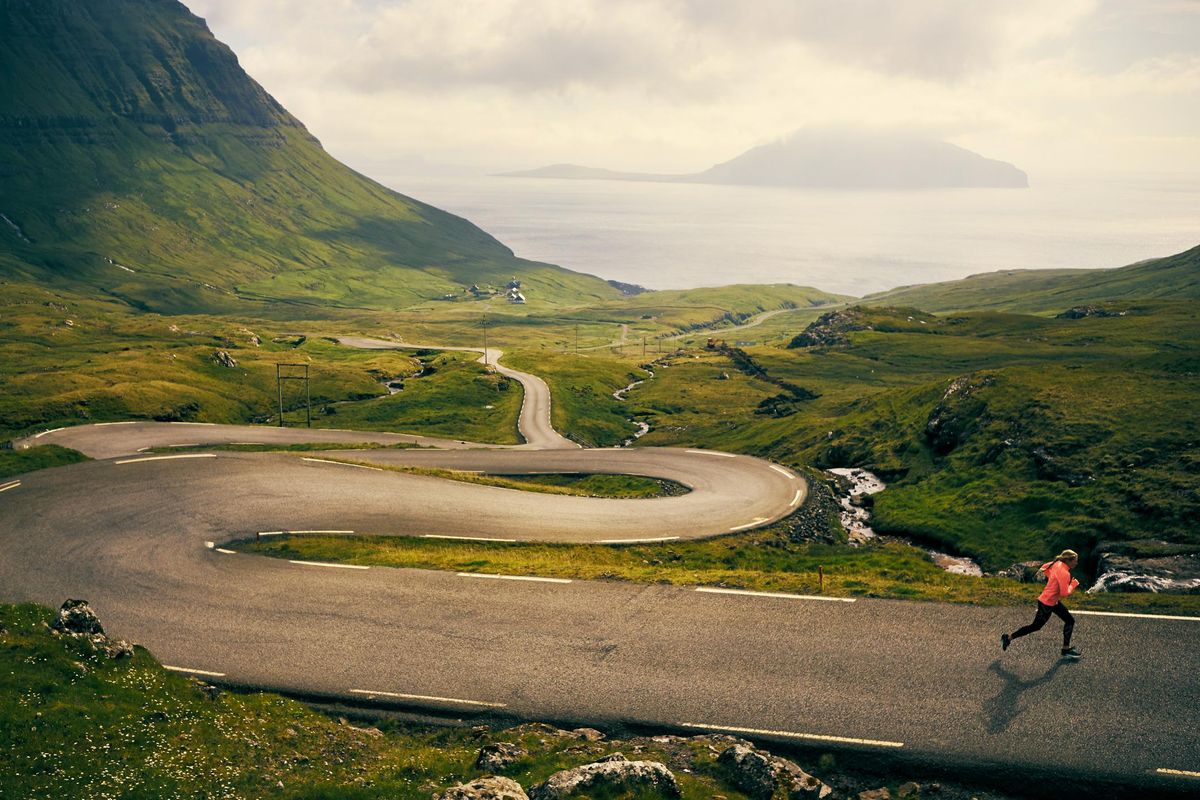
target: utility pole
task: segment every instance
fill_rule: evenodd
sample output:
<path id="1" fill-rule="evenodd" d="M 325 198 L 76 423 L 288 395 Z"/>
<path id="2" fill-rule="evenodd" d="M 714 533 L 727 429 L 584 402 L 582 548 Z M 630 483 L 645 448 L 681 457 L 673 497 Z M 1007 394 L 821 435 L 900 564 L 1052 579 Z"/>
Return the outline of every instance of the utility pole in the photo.
<path id="1" fill-rule="evenodd" d="M 643 345 L 642 350 L 642 354 L 643 360 L 646 356 L 646 337 L 644 334 L 642 345 Z"/>
<path id="2" fill-rule="evenodd" d="M 285 427 L 283 394 L 282 389 L 284 381 L 303 381 L 305 385 L 306 399 L 306 425 L 311 428 L 311 394 L 308 364 L 294 363 L 276 363 L 276 371 L 279 417 L 279 427 Z M 303 370 L 303 374 L 285 374 L 287 369 L 296 370 Z"/>

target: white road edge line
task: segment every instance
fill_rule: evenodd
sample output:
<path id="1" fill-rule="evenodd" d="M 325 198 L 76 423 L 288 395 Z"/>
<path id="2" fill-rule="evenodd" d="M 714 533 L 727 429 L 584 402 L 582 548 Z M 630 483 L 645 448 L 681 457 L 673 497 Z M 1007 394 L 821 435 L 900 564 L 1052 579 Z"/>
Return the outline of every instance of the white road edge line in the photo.
<path id="1" fill-rule="evenodd" d="M 333 464 L 377 471 L 385 471 L 383 468 L 379 467 L 356 464 L 333 460 L 307 457 L 303 457 L 302 461 Z"/>
<path id="2" fill-rule="evenodd" d="M 95 423 L 96 427 L 106 426 L 125 425 L 137 424 L 137 421 L 123 421 L 119 422 L 113 422 Z"/>
<path id="3" fill-rule="evenodd" d="M 1104 616 L 1134 618 L 1155 619 L 1200 622 L 1200 616 L 1181 616 L 1135 613 L 1078 610 L 1071 612 L 1076 614 L 1096 616 Z"/>
<path id="4" fill-rule="evenodd" d="M 57 428 L 41 432 L 35 435 L 34 438 L 39 438 L 45 435 L 63 430 L 63 427 Z"/>
<path id="5" fill-rule="evenodd" d="M 362 565 L 340 564 L 336 563 L 296 560 L 289 560 L 289 563 L 300 565 L 306 565 L 346 569 L 365 570 L 369 569 L 369 566 Z"/>
<path id="6" fill-rule="evenodd" d="M 223 548 L 214 548 L 216 552 L 224 554 L 236 554 L 236 551 L 231 550 Z"/>
<path id="7" fill-rule="evenodd" d="M 777 465 L 771 464 L 770 468 L 782 474 L 790 480 L 794 480 L 796 476 L 787 470 Z"/>
<path id="8" fill-rule="evenodd" d="M 401 699 L 422 700 L 494 708 L 504 708 L 507 704 L 434 696 L 429 696 L 381 691 L 358 689 L 349 689 L 350 693 L 372 696 L 388 697 Z"/>
<path id="9" fill-rule="evenodd" d="M 21 482 L 19 481 L 14 481 L 1 485 L 0 486 L 0 492 L 7 491 L 21 486 Z"/>
<path id="10" fill-rule="evenodd" d="M 211 541 L 205 541 L 204 543 L 206 548 L 209 549 L 214 549 L 215 547 L 215 542 Z"/>
<path id="11" fill-rule="evenodd" d="M 303 534 L 353 534 L 354 530 L 292 530 L 282 532 L 280 533 Z M 260 534 L 264 536 L 269 534 Z"/>
<path id="12" fill-rule="evenodd" d="M 1167 768 L 1158 768 L 1154 771 L 1159 774 L 1160 774 L 1200 779 L 1200 772 L 1193 771 L 1179 770 Z"/>
<path id="13" fill-rule="evenodd" d="M 802 492 L 799 490 L 797 490 L 790 504 L 791 506 L 795 506 L 799 504 L 801 499 Z"/>
<path id="14" fill-rule="evenodd" d="M 894 748 L 900 748 L 904 746 L 901 742 L 857 738 L 774 730 L 768 730 L 731 726 L 690 723 L 680 723 L 681 727 L 696 729 L 754 734 L 801 739 Z"/>
<path id="15" fill-rule="evenodd" d="M 164 663 L 163 668 L 171 671 L 192 674 L 214 677 L 224 677 L 225 673 L 176 666 L 166 665 Z"/>
<path id="16" fill-rule="evenodd" d="M 734 527 L 729 529 L 730 532 L 739 531 L 760 525 L 768 521 L 768 518 L 763 517 L 759 517 L 746 524 Z"/>
<path id="17" fill-rule="evenodd" d="M 118 460 L 113 463 L 118 465 L 163 460 L 202 458 L 216 458 L 216 454 L 208 453 L 201 453 L 199 454 L 185 454 L 154 456 Z"/>
<path id="18" fill-rule="evenodd" d="M 670 536 L 668 537 L 650 538 L 616 539 L 598 540 L 594 543 L 603 544 L 619 544 L 642 543 L 653 543 L 679 540 L 680 536 Z"/>
<path id="19" fill-rule="evenodd" d="M 261 537 L 262 536 L 273 536 L 286 535 L 289 531 L 270 531 L 266 532 L 258 532 L 257 535 Z"/>
<path id="20" fill-rule="evenodd" d="M 784 599 L 825 601 L 830 602 L 854 603 L 857 598 L 849 598 L 818 596 L 746 590 L 718 588 L 714 587 L 697 587 L 694 591 L 702 593 L 725 594 Z"/>
<path id="21" fill-rule="evenodd" d="M 738 456 L 736 454 L 702 450 L 689 450 L 684 451 L 688 453 L 705 455 L 728 458 L 734 458 Z"/>
<path id="22" fill-rule="evenodd" d="M 515 543 L 517 539 L 461 536 L 449 535 L 422 535 L 418 538 L 429 539 L 469 541 L 508 543 Z"/>
<path id="23" fill-rule="evenodd" d="M 456 577 L 520 581 L 531 582 L 541 582 L 563 584 L 568 584 L 574 582 L 570 579 L 553 578 L 529 576 L 518 576 L 497 574 L 471 573 L 462 572 L 456 573 Z"/>

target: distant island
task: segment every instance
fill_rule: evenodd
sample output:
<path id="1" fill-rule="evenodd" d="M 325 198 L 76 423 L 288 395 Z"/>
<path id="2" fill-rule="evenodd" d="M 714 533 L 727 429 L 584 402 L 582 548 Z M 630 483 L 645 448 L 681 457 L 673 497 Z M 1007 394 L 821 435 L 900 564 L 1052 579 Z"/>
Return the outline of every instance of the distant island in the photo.
<path id="1" fill-rule="evenodd" d="M 604 180 L 850 189 L 1000 188 L 1028 188 L 1028 175 L 1010 163 L 991 159 L 950 143 L 907 134 L 806 130 L 772 143 L 764 144 L 697 174 L 661 174 L 624 172 L 567 164 L 558 164 L 530 170 L 502 173 L 502 177 L 526 177 L 583 180 Z"/>

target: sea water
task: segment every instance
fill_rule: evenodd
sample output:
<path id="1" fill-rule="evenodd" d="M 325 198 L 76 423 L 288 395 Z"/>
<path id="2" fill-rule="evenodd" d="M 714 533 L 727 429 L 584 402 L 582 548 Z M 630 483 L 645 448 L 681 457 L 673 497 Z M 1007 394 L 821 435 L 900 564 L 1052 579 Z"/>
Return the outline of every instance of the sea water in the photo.
<path id="1" fill-rule="evenodd" d="M 909 284 L 942 281 L 1000 269 L 1111 268 L 1188 249 L 1200 243 L 1200 175 L 1032 177 L 1029 189 L 959 189 L 908 191 L 859 191 L 490 177 L 474 177 L 397 176 L 384 180 L 391 188 L 471 220 L 524 257 L 654 289 L 685 288 L 740 283 L 788 283 L 856 296 Z"/>

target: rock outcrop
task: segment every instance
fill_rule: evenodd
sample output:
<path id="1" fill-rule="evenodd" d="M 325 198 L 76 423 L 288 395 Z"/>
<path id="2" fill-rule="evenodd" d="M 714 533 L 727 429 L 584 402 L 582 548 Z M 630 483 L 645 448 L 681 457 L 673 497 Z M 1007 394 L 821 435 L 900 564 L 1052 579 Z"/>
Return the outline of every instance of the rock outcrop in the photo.
<path id="1" fill-rule="evenodd" d="M 1183 594 L 1200 594 L 1200 553 L 1177 553 L 1147 556 L 1140 556 L 1127 552 L 1118 544 L 1106 550 L 1103 544 L 1098 548 L 1097 581 L 1088 589 L 1088 593 L 1115 592 L 1157 592 Z M 1161 543 L 1164 550 L 1171 547 L 1165 543 Z"/>
<path id="2" fill-rule="evenodd" d="M 493 776 L 488 776 L 468 783 L 451 787 L 439 794 L 435 794 L 435 800 L 530 800 L 519 783 L 508 778 Z"/>
<path id="3" fill-rule="evenodd" d="M 96 635 L 103 636 L 104 630 L 98 618 L 86 600 L 68 599 L 61 606 L 57 616 L 51 624 L 51 629 L 66 634 L 92 636 Z"/>
<path id="4" fill-rule="evenodd" d="M 827 312 L 808 325 L 805 330 L 793 338 L 787 348 L 812 347 L 829 347 L 848 344 L 849 340 L 846 334 L 852 331 L 867 330 L 872 329 L 871 325 L 865 322 L 863 313 L 858 307 Z"/>
<path id="5" fill-rule="evenodd" d="M 998 575 L 1016 580 L 1022 583 L 1046 582 L 1046 575 L 1041 572 L 1040 568 L 1044 561 L 1027 561 L 1012 564 L 1012 565 L 999 571 Z"/>
<path id="6" fill-rule="evenodd" d="M 1039 478 L 1043 480 L 1058 481 L 1064 482 L 1073 487 L 1082 486 L 1095 480 L 1094 476 L 1087 470 L 1074 468 L 1059 457 L 1051 453 L 1044 447 L 1036 447 L 1030 451 Z"/>
<path id="7" fill-rule="evenodd" d="M 218 350 L 213 353 L 212 358 L 213 362 L 221 366 L 228 368 L 236 368 L 238 363 L 226 350 Z"/>
<path id="8" fill-rule="evenodd" d="M 475 764 L 477 768 L 490 772 L 499 772 L 514 762 L 527 756 L 528 752 L 518 745 L 505 742 L 494 742 L 483 746 L 478 754 Z"/>
<path id="9" fill-rule="evenodd" d="M 986 403 L 977 396 L 980 390 L 993 384 L 995 380 L 989 376 L 966 375 L 958 377 L 951 382 L 928 417 L 924 433 L 929 443 L 937 453 L 944 455 L 957 447 L 976 424 L 986 409 Z"/>
<path id="10" fill-rule="evenodd" d="M 94 650 L 104 652 L 107 657 L 114 659 L 133 656 L 134 650 L 133 644 L 125 640 L 110 639 L 106 634 L 98 618 L 86 600 L 68 599 L 60 608 L 57 616 L 50 625 L 51 630 L 59 634 L 87 640 Z"/>
<path id="11" fill-rule="evenodd" d="M 770 800 L 775 797 L 796 800 L 802 798 L 825 798 L 832 794 L 833 789 L 792 762 L 743 744 L 734 744 L 718 755 L 718 762 L 728 768 L 735 785 L 753 800 Z"/>
<path id="12" fill-rule="evenodd" d="M 611 791 L 620 789 L 657 791 L 662 797 L 681 798 L 682 794 L 674 774 L 664 764 L 647 761 L 628 761 L 622 754 L 614 753 L 601 761 L 558 772 L 552 775 L 544 782 L 532 788 L 529 794 L 530 800 L 560 800 L 591 791 Z"/>
<path id="13" fill-rule="evenodd" d="M 1128 312 L 1122 311 L 1110 311 L 1094 305 L 1083 305 L 1071 308 L 1055 316 L 1059 319 L 1079 319 L 1089 317 L 1115 317 L 1124 316 Z"/>

